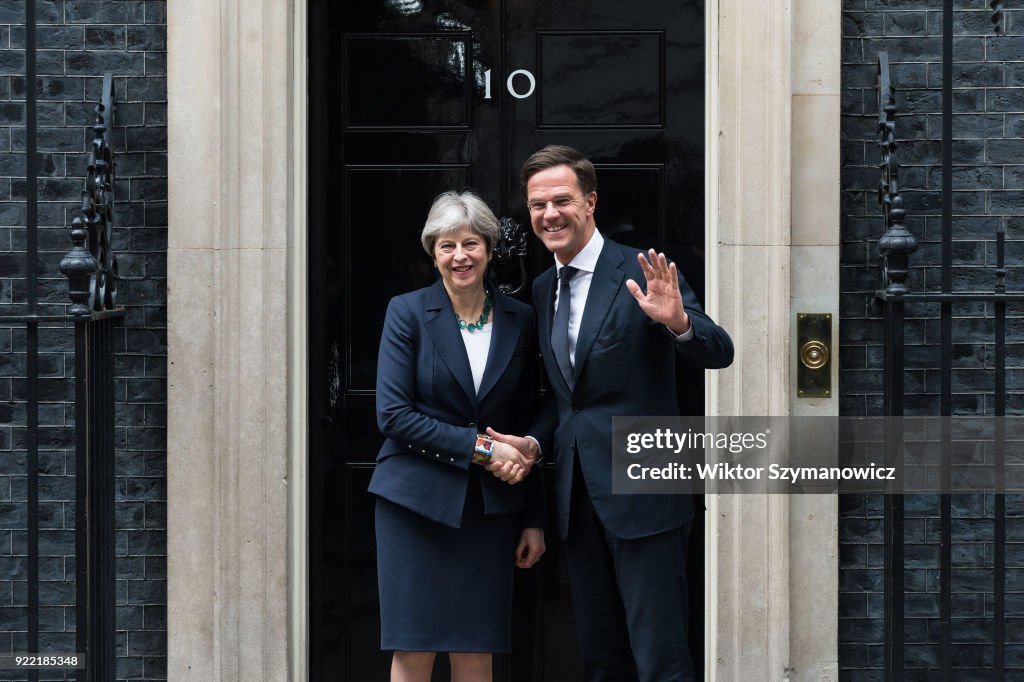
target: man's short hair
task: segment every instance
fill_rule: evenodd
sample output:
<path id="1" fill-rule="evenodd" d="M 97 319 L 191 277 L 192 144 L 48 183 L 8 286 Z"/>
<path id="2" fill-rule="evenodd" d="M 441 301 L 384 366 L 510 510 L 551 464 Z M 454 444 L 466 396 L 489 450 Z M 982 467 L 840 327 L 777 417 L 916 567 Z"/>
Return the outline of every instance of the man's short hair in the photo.
<path id="1" fill-rule="evenodd" d="M 548 145 L 532 154 L 524 163 L 521 170 L 520 178 L 521 192 L 527 199 L 527 185 L 530 178 L 536 173 L 556 166 L 567 165 L 573 170 L 577 178 L 577 183 L 585 196 L 597 190 L 597 176 L 593 164 L 577 150 L 571 147 L 563 145 Z"/>

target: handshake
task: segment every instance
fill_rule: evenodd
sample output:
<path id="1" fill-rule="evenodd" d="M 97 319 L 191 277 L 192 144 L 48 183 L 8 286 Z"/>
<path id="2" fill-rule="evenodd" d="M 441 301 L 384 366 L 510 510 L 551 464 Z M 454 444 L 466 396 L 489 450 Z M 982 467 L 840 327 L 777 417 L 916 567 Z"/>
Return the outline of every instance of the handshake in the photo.
<path id="1" fill-rule="evenodd" d="M 540 449 L 536 440 L 532 438 L 500 434 L 489 427 L 485 430 L 494 440 L 491 456 L 488 462 L 483 466 L 497 478 L 511 485 L 519 483 L 527 476 L 534 465 L 538 464 L 544 459 L 540 457 Z"/>

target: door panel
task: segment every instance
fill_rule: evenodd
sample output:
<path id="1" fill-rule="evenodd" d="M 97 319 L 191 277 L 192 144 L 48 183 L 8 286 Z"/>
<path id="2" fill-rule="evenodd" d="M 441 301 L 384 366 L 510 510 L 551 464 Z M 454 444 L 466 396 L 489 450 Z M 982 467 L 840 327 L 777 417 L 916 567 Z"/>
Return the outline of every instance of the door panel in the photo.
<path id="1" fill-rule="evenodd" d="M 344 101 L 346 130 L 383 128 L 405 130 L 420 128 L 428 131 L 442 128 L 469 129 L 471 116 L 472 82 L 467 58 L 471 52 L 472 35 L 468 33 L 391 35 L 349 35 L 345 37 L 344 79 L 348 86 Z M 381 81 L 381 74 L 404 74 L 401 86 L 389 87 Z"/>
<path id="2" fill-rule="evenodd" d="M 703 2 L 624 3 L 619 0 L 569 0 L 552 4 L 534 0 L 370 0 L 354 3 L 309 0 L 310 381 L 310 586 L 311 680 L 386 680 L 390 654 L 380 652 L 372 497 L 365 491 L 381 440 L 373 415 L 376 354 L 387 301 L 394 295 L 430 284 L 436 273 L 418 238 L 432 198 L 447 189 L 473 188 L 501 215 L 529 224 L 518 184 L 518 167 L 531 152 L 547 143 L 572 144 L 595 160 L 599 175 L 597 224 L 604 233 L 623 243 L 667 250 L 701 296 L 703 288 Z M 513 654 L 496 659 L 496 680 L 570 682 L 581 678 L 566 573 L 556 533 L 548 530 L 549 552 L 538 568 L 517 574 Z M 682 376 L 684 413 L 701 414 L 703 380 L 699 372 Z M 526 265 L 531 279 L 551 265 L 551 257 L 531 234 Z M 693 571 L 698 645 L 702 577 Z M 435 679 L 446 679 L 446 664 L 439 660 Z M 695 532 L 698 570 L 702 536 Z"/>
<path id="3" fill-rule="evenodd" d="M 580 31 L 568 32 L 538 31 L 536 35 L 537 49 L 537 74 L 540 84 L 537 102 L 537 127 L 543 129 L 616 128 L 658 128 L 664 124 L 663 69 L 664 33 L 657 31 L 634 33 L 606 31 Z"/>

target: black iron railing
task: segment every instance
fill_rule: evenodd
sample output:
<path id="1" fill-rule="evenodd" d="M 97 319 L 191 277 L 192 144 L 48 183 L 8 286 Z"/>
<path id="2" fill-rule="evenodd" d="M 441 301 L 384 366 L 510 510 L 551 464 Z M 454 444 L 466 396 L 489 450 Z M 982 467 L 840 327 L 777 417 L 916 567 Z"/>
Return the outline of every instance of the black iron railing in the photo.
<path id="1" fill-rule="evenodd" d="M 990 305 L 994 318 L 993 358 L 994 382 L 993 416 L 1002 417 L 1006 412 L 1006 304 L 1024 302 L 1024 292 L 1006 292 L 1005 233 L 1002 221 L 995 234 L 996 250 L 995 283 L 990 291 L 953 291 L 953 0 L 943 0 L 941 248 L 940 286 L 937 291 L 913 291 L 907 283 L 911 256 L 917 248 L 917 241 L 904 225 L 906 214 L 900 192 L 896 136 L 896 90 L 892 82 L 886 52 L 878 55 L 878 132 L 882 158 L 879 197 L 885 221 L 885 232 L 878 245 L 882 268 L 882 286 L 876 294 L 884 309 L 884 413 L 902 417 L 905 406 L 905 307 L 907 303 L 932 303 L 940 306 L 940 373 L 939 408 L 942 417 L 953 413 L 953 303 L 984 303 Z M 905 526 L 905 498 L 900 495 L 887 495 L 884 504 L 884 635 L 886 680 L 903 680 L 906 674 Z M 992 679 L 1004 679 L 1006 655 L 1006 553 L 1006 504 L 999 486 L 993 498 L 991 659 L 980 666 L 991 671 Z M 939 568 L 938 661 L 939 679 L 956 679 L 953 656 L 952 557 L 952 499 L 950 494 L 939 495 Z M 950 490 L 950 447 L 949 420 L 942 438 L 942 490 Z M 1003 481 L 1004 456 L 1002 422 L 997 420 L 995 439 L 996 481 Z M 902 440 L 897 420 L 890 420 L 896 425 L 887 436 L 887 454 L 895 465 Z M 1003 3 L 997 0 L 990 4 L 995 33 L 1003 33 Z"/>
<path id="2" fill-rule="evenodd" d="M 73 653 L 62 651 L 40 651 L 40 591 L 39 325 L 75 326 L 75 479 L 76 653 L 85 655 L 86 667 L 75 673 L 79 682 L 109 682 L 116 679 L 114 484 L 114 331 L 125 312 L 117 304 L 117 268 L 112 246 L 115 182 L 111 137 L 116 107 L 112 74 L 104 75 L 101 101 L 96 109 L 87 178 L 82 194 L 81 216 L 75 216 L 71 231 L 72 248 L 59 264 L 62 272 L 68 277 L 71 303 L 59 314 L 52 305 L 41 308 L 39 287 L 37 109 L 36 26 L 36 0 L 25 0 L 26 102 L 25 106 L 26 210 L 26 301 L 17 314 L 0 315 L 0 323 L 12 327 L 23 325 L 26 331 L 26 406 L 25 431 L 27 499 L 26 541 L 27 571 L 25 650 L 13 653 Z M 30 669 L 27 679 L 37 682 L 40 672 Z"/>
<path id="3" fill-rule="evenodd" d="M 76 519 L 76 601 L 79 611 L 75 635 L 79 650 L 87 655 L 89 667 L 78 679 L 93 682 L 116 679 L 115 640 L 116 627 L 115 592 L 114 352 L 114 330 L 125 310 L 117 307 L 117 268 L 112 246 L 115 181 L 115 166 L 109 139 L 114 122 L 115 104 L 112 74 L 104 75 L 101 105 L 97 107 L 87 176 L 82 194 L 81 217 L 75 216 L 71 233 L 73 248 L 61 262 L 61 271 L 68 277 L 71 305 L 68 310 L 75 324 Z"/>

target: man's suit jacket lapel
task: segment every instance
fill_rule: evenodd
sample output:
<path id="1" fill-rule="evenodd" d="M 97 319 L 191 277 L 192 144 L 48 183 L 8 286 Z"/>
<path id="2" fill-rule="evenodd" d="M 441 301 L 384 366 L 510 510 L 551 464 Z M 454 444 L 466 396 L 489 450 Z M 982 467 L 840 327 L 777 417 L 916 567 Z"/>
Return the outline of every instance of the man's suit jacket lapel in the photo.
<path id="1" fill-rule="evenodd" d="M 515 311 L 505 305 L 501 296 L 493 296 L 493 306 L 491 338 L 487 360 L 477 399 L 482 404 L 489 392 L 495 385 L 504 372 L 510 361 L 518 344 L 521 329 L 522 321 Z"/>
<path id="2" fill-rule="evenodd" d="M 623 283 L 625 276 L 621 266 L 624 258 L 618 245 L 606 238 L 593 275 L 576 344 L 574 370 L 578 385 L 585 364 L 595 340 L 615 299 L 624 289 Z"/>
<path id="3" fill-rule="evenodd" d="M 426 302 L 426 328 L 433 342 L 434 347 L 444 363 L 453 375 L 475 412 L 477 408 L 477 398 L 473 383 L 472 374 L 467 354 L 450 300 L 444 288 L 443 281 L 439 279 L 429 290 Z"/>

